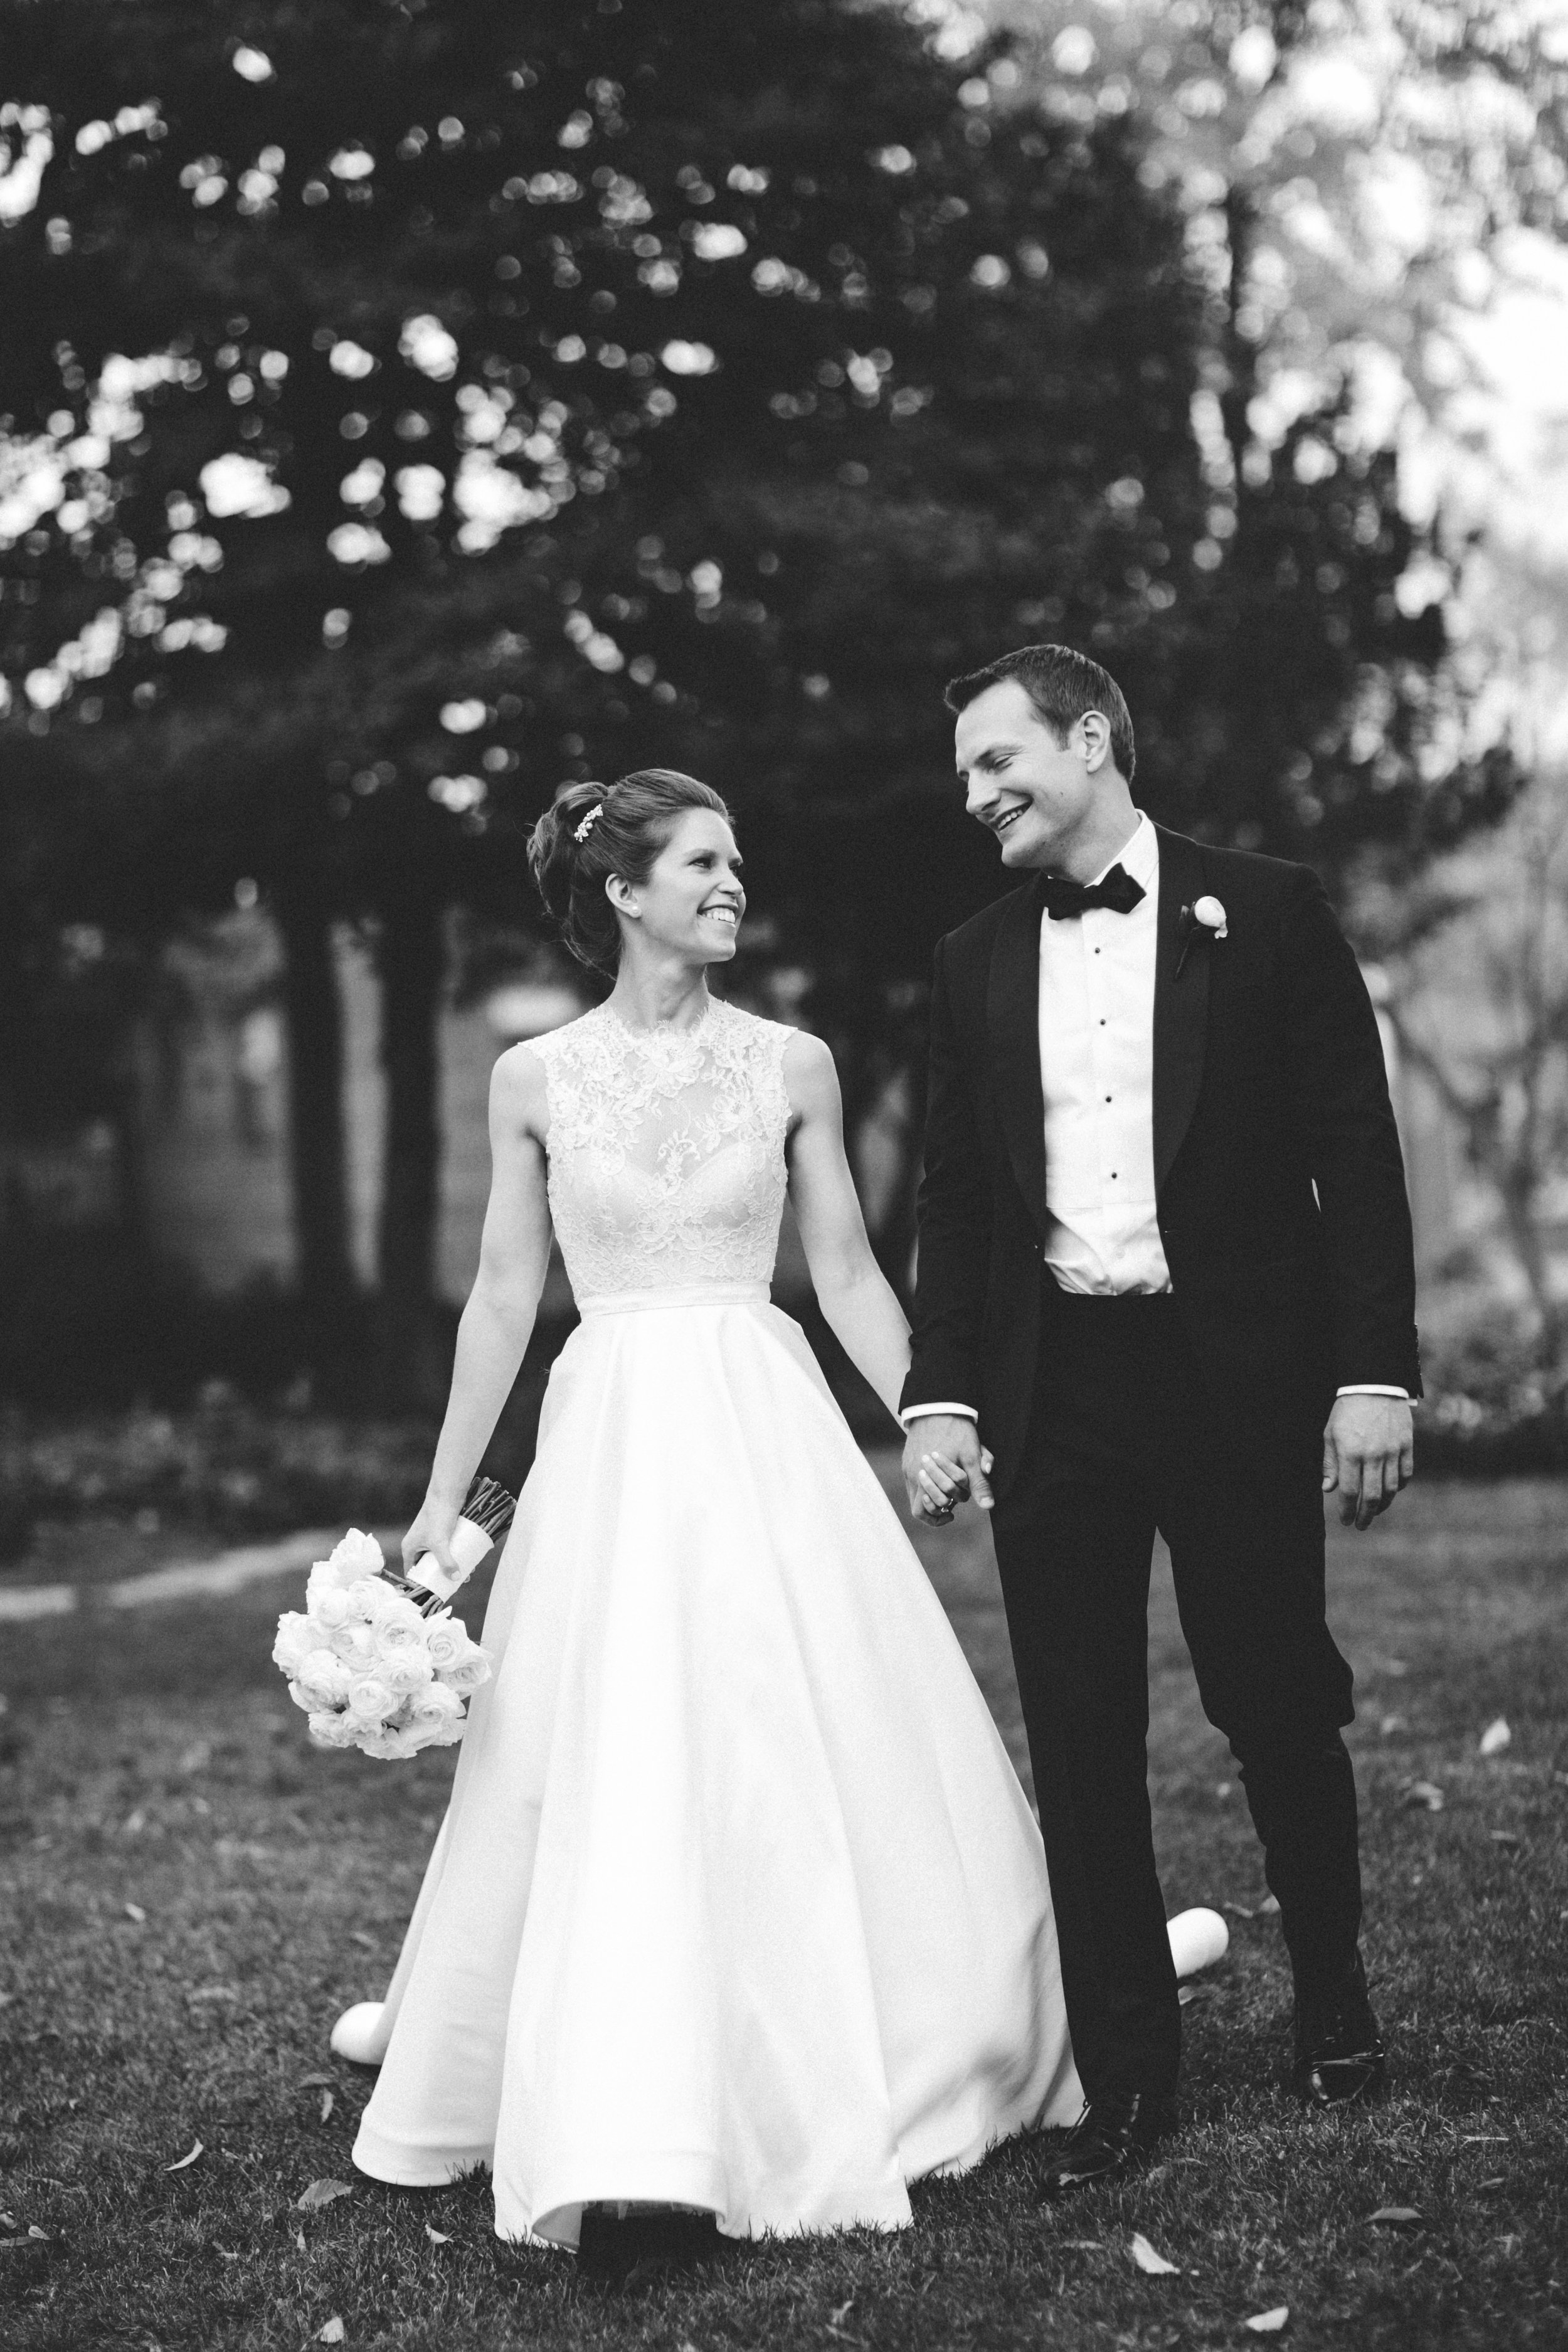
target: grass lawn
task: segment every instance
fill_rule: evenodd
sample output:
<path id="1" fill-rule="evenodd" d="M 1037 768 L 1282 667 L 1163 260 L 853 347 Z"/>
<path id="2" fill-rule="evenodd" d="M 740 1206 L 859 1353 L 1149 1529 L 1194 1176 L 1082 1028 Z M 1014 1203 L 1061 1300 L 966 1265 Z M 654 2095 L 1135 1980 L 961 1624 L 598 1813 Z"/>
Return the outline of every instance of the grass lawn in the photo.
<path id="1" fill-rule="evenodd" d="M 1156 2347 L 1248 2344 L 1246 2317 L 1288 2304 L 1287 2344 L 1353 2347 L 1568 2344 L 1568 1979 L 1562 1960 L 1568 1911 L 1568 1492 L 1540 1482 L 1415 1488 L 1368 1538 L 1332 1537 L 1334 1622 L 1357 1669 L 1368 1958 L 1395 2075 L 1379 2109 L 1303 2121 L 1281 2092 L 1289 1987 L 1275 1920 L 1237 1918 L 1230 1953 L 1187 2010 L 1186 2129 L 1166 2163 L 1131 2188 L 1044 2210 L 1033 2193 L 1028 2149 L 1015 2143 L 963 2180 L 919 2188 L 909 2233 L 758 2246 L 706 2283 L 614 2301 L 576 2285 L 571 2258 L 499 2244 L 482 2179 L 437 2192 L 395 2192 L 353 2175 L 348 2153 L 370 2079 L 329 2059 L 325 2034 L 341 2007 L 383 1990 L 446 1794 L 449 1752 L 396 1767 L 310 1751 L 268 1655 L 276 1612 L 296 1599 L 291 1580 L 182 1611 L 154 1607 L 4 1628 L 0 1774 L 0 2336 L 7 2352 L 305 2347 L 335 2317 L 349 2347 L 643 2346 L 706 2352 L 723 2347 Z M 1226 1749 L 1199 1715 L 1163 1570 L 1152 1615 L 1152 1784 L 1168 1904 L 1258 1905 L 1262 1871 Z M 929 1563 L 1020 1764 L 1016 1704 L 986 1537 L 974 1523 L 921 1538 Z M 353 2181 L 353 2195 L 300 2213 L 300 2194 L 319 2178 Z M 1147 2277 L 1131 2259 L 1139 2231 L 1180 2270 Z M 1483 1760 L 1479 1734 L 1504 1714 L 1512 1745 Z M 1439 1811 L 1405 1801 L 1417 1780 L 1444 1791 Z M 1418 2208 L 1416 2223 L 1374 2225 L 1382 2206 Z"/>

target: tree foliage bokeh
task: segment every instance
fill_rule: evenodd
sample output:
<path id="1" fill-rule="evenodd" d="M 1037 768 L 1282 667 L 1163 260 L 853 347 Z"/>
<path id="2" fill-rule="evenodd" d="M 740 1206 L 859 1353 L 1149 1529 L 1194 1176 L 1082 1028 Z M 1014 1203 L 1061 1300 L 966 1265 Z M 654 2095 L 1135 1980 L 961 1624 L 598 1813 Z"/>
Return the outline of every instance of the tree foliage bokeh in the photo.
<path id="1" fill-rule="evenodd" d="M 254 877 L 287 939 L 300 1276 L 327 1303 L 349 1282 L 330 925 L 346 915 L 373 923 L 385 988 L 389 1134 L 380 1249 L 388 1356 L 415 1362 L 434 1282 L 435 1024 L 449 907 L 526 926 L 525 833 L 560 778 L 663 761 L 704 773 L 732 795 L 745 830 L 759 938 L 810 983 L 805 1009 L 838 1051 L 853 1123 L 901 1073 L 908 1131 L 917 1124 L 921 992 L 934 938 L 1000 881 L 953 789 L 942 678 L 1029 637 L 1081 643 L 1117 672 L 1138 715 L 1141 793 L 1167 822 L 1341 867 L 1369 846 L 1408 858 L 1507 800 L 1507 761 L 1465 757 L 1439 609 L 1404 610 L 1398 586 L 1417 550 L 1388 453 L 1361 447 L 1333 392 L 1260 456 L 1211 388 L 1215 295 L 1136 116 L 1024 102 L 1009 43 L 959 59 L 904 9 L 790 0 L 760 16 L 708 0 L 654 9 L 543 0 L 522 19 L 483 0 L 137 8 L 121 0 L 5 0 L 0 206 L 0 402 L 5 424 L 6 840 L 11 950 L 47 964 L 67 922 L 145 942 Z M 910 1168 L 879 1236 L 891 1268 L 907 1262 Z"/>

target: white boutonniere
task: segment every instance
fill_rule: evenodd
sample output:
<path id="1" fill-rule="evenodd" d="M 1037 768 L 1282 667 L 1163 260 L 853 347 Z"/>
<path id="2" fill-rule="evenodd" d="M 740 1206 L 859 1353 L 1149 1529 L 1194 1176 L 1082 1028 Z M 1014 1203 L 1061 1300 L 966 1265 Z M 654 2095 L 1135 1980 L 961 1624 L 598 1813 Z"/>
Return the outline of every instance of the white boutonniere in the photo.
<path id="1" fill-rule="evenodd" d="M 1179 979 L 1194 940 L 1203 934 L 1220 941 L 1228 936 L 1228 921 L 1226 908 L 1218 898 L 1205 894 L 1190 905 L 1184 905 L 1180 910 L 1177 928 L 1180 945 L 1174 976 Z"/>

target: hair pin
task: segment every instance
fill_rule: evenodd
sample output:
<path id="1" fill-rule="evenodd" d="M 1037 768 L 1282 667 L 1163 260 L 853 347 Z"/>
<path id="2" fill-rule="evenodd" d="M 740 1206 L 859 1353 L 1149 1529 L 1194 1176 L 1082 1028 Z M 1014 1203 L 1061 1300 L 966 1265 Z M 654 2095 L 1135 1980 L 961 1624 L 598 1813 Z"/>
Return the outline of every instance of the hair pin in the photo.
<path id="1" fill-rule="evenodd" d="M 585 840 L 596 821 L 603 813 L 605 803 L 601 801 L 594 805 L 587 813 L 582 821 L 574 830 L 574 839 L 580 844 Z"/>

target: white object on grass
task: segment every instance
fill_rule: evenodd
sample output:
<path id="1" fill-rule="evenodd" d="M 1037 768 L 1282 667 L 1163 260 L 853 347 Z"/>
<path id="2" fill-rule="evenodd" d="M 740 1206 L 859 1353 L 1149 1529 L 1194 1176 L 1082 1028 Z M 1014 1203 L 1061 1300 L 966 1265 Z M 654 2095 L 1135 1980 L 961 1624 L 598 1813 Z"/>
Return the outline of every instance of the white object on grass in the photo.
<path id="1" fill-rule="evenodd" d="M 1194 1907 L 1176 1915 L 1166 1925 L 1177 1979 L 1192 1976 L 1223 1958 L 1228 1946 L 1229 1934 L 1226 1920 L 1213 1909 Z"/>
<path id="2" fill-rule="evenodd" d="M 382 2029 L 385 2004 L 377 2000 L 356 2003 L 342 2013 L 331 2030 L 329 2045 L 335 2055 L 359 2065 L 380 2065 L 391 2033 Z"/>

